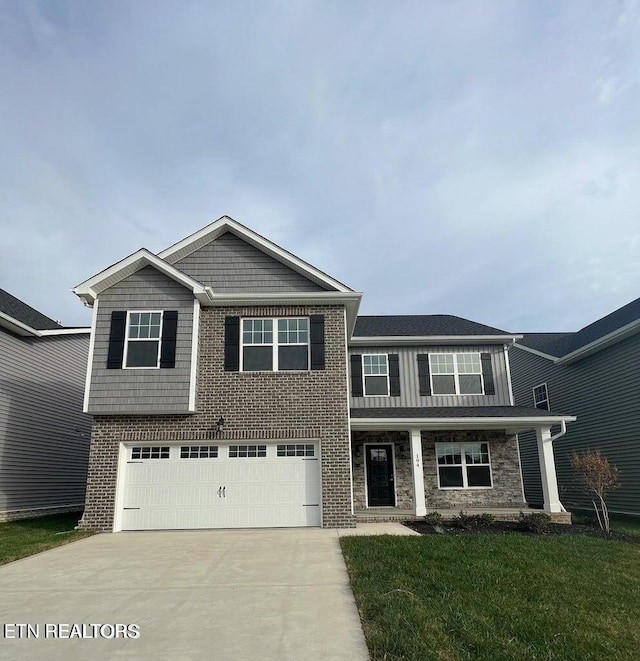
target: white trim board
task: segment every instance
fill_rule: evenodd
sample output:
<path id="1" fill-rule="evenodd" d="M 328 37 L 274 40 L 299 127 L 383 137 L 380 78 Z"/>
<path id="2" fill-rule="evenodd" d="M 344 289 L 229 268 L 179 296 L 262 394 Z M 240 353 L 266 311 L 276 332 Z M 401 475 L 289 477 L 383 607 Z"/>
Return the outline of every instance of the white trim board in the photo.
<path id="1" fill-rule="evenodd" d="M 433 335 L 431 336 L 378 336 L 374 337 L 354 336 L 350 341 L 350 346 L 414 346 L 431 345 L 454 344 L 462 345 L 485 344 L 511 344 L 514 340 L 521 339 L 523 335 Z"/>

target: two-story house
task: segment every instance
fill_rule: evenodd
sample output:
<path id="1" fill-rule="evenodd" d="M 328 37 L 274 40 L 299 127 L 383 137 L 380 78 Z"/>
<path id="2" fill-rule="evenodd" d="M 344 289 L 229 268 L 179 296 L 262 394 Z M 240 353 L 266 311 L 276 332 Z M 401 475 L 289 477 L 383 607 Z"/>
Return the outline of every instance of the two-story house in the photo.
<path id="1" fill-rule="evenodd" d="M 455 317 L 356 317 L 362 295 L 226 216 L 156 255 L 143 248 L 77 286 L 74 292 L 94 310 L 85 409 L 94 417 L 84 527 L 105 530 L 305 526 L 352 527 L 358 515 L 423 515 L 427 509 L 506 507 L 524 507 L 516 434 L 524 429 L 536 429 L 546 487 L 545 510 L 561 513 L 555 482 L 551 427 L 574 419 L 531 407 L 513 407 L 506 350 L 516 336 Z"/>
<path id="2" fill-rule="evenodd" d="M 82 412 L 82 406 L 89 342 L 89 328 L 66 328 L 0 288 L 0 522 L 70 511 L 83 510 L 92 418 Z"/>
<path id="3" fill-rule="evenodd" d="M 556 466 L 561 502 L 573 508 L 592 508 L 591 498 L 580 486 L 571 465 L 572 455 L 598 450 L 619 470 L 619 486 L 608 495 L 607 501 L 612 512 L 640 515 L 640 298 L 575 332 L 528 333 L 518 339 L 511 353 L 513 386 L 516 403 L 545 410 L 557 409 L 571 411 L 578 419 L 556 443 Z M 543 499 L 538 458 L 534 439 L 529 432 L 519 436 L 526 498 L 534 506 L 540 506 Z"/>

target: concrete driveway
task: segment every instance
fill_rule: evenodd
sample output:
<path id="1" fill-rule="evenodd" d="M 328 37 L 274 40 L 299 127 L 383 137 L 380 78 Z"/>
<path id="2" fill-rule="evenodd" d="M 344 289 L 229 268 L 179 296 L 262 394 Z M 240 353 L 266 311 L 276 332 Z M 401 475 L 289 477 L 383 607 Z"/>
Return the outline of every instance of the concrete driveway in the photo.
<path id="1" fill-rule="evenodd" d="M 267 660 L 368 659 L 367 650 L 335 530 L 292 529 L 286 530 L 153 532 L 102 534 L 0 567 L 0 659 L 106 659 L 183 660 L 202 659 Z M 137 624 L 140 638 L 50 638 L 53 633 L 71 635 L 72 629 L 49 628 L 49 637 L 45 638 L 46 625 L 88 625 L 83 635 L 93 636 L 92 624 Z M 6 624 L 39 625 L 39 638 L 6 638 L 19 632 Z M 115 632 L 114 626 L 101 629 L 106 636 Z"/>

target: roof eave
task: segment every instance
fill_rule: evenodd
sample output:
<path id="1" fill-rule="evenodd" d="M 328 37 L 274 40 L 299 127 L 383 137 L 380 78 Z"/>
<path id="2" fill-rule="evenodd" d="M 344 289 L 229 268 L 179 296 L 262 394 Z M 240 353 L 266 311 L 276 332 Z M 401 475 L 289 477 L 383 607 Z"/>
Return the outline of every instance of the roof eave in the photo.
<path id="1" fill-rule="evenodd" d="M 431 336 L 373 336 L 369 337 L 361 336 L 355 336 L 350 339 L 350 346 L 379 346 L 384 345 L 391 346 L 428 345 L 455 344 L 462 345 L 485 344 L 511 344 L 524 336 L 520 335 L 433 335 Z"/>
<path id="2" fill-rule="evenodd" d="M 504 430 L 512 434 L 540 427 L 547 427 L 565 422 L 566 423 L 576 421 L 576 416 L 538 416 L 520 417 L 505 417 L 419 418 L 350 418 L 351 430 L 408 430 L 412 429 L 429 430 Z"/>
<path id="3" fill-rule="evenodd" d="M 561 365 L 570 364 L 630 337 L 640 331 L 640 319 L 638 319 L 609 333 L 576 350 L 554 360 L 555 364 Z"/>

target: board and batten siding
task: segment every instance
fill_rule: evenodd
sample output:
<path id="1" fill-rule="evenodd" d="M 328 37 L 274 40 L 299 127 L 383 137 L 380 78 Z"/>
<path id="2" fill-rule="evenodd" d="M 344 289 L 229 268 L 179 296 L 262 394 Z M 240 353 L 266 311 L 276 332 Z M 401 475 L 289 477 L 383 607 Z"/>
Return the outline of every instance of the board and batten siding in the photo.
<path id="1" fill-rule="evenodd" d="M 459 346 L 384 347 L 351 347 L 348 354 L 398 354 L 401 391 L 400 396 L 372 396 L 352 397 L 351 392 L 351 382 L 349 382 L 350 394 L 350 406 L 357 408 L 468 406 L 489 406 L 510 405 L 509 388 L 503 345 Z M 420 396 L 419 391 L 417 358 L 419 354 L 435 353 L 491 353 L 496 395 L 452 395 Z"/>
<path id="2" fill-rule="evenodd" d="M 90 414 L 150 413 L 188 413 L 191 366 L 191 353 L 194 298 L 191 291 L 149 266 L 142 269 L 99 294 L 88 409 Z M 107 360 L 111 319 L 111 313 L 117 310 L 121 311 L 148 310 L 178 310 L 175 367 L 163 369 L 107 369 Z"/>
<path id="3" fill-rule="evenodd" d="M 17 337 L 0 329 L 0 519 L 10 512 L 82 505 L 84 501 L 91 426 L 91 417 L 82 413 L 82 404 L 90 334 L 67 335 L 32 338 Z"/>
<path id="4" fill-rule="evenodd" d="M 640 513 L 640 335 L 636 335 L 570 365 L 554 365 L 551 361 L 516 347 L 510 349 L 510 358 L 515 404 L 533 406 L 532 386 L 547 382 L 551 411 L 577 416 L 577 420 L 567 425 L 567 434 L 553 442 L 560 499 L 567 508 L 592 508 L 591 500 L 578 486 L 570 461 L 572 454 L 599 449 L 619 470 L 619 487 L 611 492 L 607 498 L 610 511 Z M 526 498 L 531 505 L 538 506 L 543 503 L 536 443 L 534 433 L 519 434 L 520 447 Z"/>
<path id="5" fill-rule="evenodd" d="M 317 284 L 231 233 L 227 232 L 208 244 L 174 263 L 177 268 L 204 285 L 212 287 L 216 293 L 228 293 L 249 292 L 254 293 L 303 291 L 308 292 L 324 292 L 325 288 Z"/>

